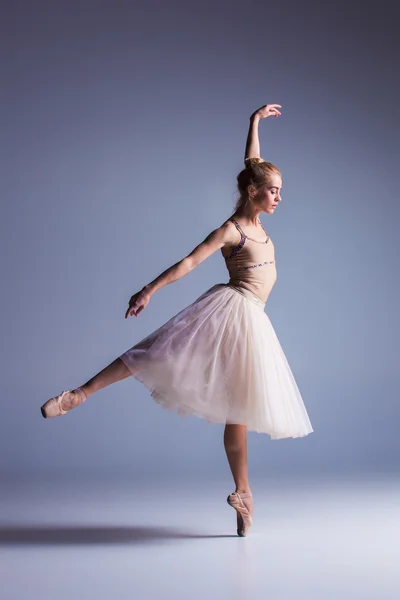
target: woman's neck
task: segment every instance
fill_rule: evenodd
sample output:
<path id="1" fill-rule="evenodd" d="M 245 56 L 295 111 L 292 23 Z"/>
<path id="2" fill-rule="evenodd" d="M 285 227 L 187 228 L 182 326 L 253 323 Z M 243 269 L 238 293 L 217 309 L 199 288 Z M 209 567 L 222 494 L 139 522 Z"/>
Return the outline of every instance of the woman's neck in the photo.
<path id="1" fill-rule="evenodd" d="M 235 213 L 235 215 L 241 219 L 243 219 L 249 226 L 253 226 L 258 227 L 256 226 L 261 224 L 261 222 L 259 216 L 259 211 L 255 212 L 255 211 L 250 212 L 252 213 L 239 212 L 241 213 Z"/>

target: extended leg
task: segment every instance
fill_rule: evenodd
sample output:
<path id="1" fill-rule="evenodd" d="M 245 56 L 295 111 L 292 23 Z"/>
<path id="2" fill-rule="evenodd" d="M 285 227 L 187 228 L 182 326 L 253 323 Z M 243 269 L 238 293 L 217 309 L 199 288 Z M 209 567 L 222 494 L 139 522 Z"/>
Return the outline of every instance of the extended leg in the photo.
<path id="1" fill-rule="evenodd" d="M 126 378 L 132 374 L 119 357 L 115 359 L 115 360 L 80 387 L 87 399 L 93 393 L 116 382 Z M 82 396 L 77 392 L 72 391 L 71 393 L 65 396 L 62 401 L 62 408 L 65 410 L 70 410 L 82 402 Z"/>
<path id="2" fill-rule="evenodd" d="M 69 411 L 83 402 L 89 396 L 95 392 L 111 384 L 126 378 L 132 375 L 131 371 L 126 367 L 119 357 L 84 384 L 78 388 L 65 392 L 51 399 L 41 407 L 42 415 L 47 418 L 61 415 L 65 411 Z"/>
<path id="3" fill-rule="evenodd" d="M 116 358 L 116 359 L 82 386 L 81 387 L 87 397 L 97 391 L 111 384 L 126 378 L 132 375 L 131 371 L 127 368 L 120 358 Z"/>

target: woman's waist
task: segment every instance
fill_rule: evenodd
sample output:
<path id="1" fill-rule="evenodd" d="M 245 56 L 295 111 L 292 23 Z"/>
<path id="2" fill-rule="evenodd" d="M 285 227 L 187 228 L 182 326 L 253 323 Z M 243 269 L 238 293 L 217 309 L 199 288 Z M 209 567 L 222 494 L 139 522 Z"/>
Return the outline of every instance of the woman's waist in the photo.
<path id="1" fill-rule="evenodd" d="M 259 295 L 259 291 L 250 285 L 245 282 L 238 282 L 230 280 L 229 282 L 224 285 L 228 286 L 264 309 L 266 302 L 266 298 L 265 300 Z"/>
<path id="2" fill-rule="evenodd" d="M 277 277 L 276 269 L 271 268 L 266 272 L 261 272 L 261 270 L 257 270 L 257 272 L 229 272 L 229 283 L 242 288 L 248 289 L 261 299 L 266 298 L 274 285 Z"/>

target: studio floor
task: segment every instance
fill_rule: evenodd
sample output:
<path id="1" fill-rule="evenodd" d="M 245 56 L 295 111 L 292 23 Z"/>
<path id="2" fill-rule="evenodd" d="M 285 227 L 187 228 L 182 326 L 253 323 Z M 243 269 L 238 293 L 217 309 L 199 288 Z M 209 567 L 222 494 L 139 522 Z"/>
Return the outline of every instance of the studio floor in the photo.
<path id="1" fill-rule="evenodd" d="M 400 596 L 400 479 L 393 476 L 288 478 L 254 482 L 252 488 L 255 503 L 254 522 L 246 539 L 236 536 L 236 513 L 225 501 L 233 487 L 220 482 L 164 481 L 131 482 L 126 479 L 61 478 L 46 479 L 10 479 L 2 482 L 0 494 L 0 575 L 2 600 L 65 600 L 87 598 L 121 600 L 129 599 L 220 600 L 264 599 L 289 600 L 397 600 Z"/>

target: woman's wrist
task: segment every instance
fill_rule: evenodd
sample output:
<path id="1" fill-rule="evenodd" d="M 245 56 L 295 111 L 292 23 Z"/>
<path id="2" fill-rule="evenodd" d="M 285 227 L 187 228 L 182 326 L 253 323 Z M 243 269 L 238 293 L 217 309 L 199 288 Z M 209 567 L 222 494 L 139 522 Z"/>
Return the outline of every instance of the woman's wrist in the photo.
<path id="1" fill-rule="evenodd" d="M 254 113 L 250 116 L 250 120 L 251 122 L 258 121 L 256 122 L 260 121 L 261 118 L 260 115 L 256 112 Z"/>
<path id="2" fill-rule="evenodd" d="M 153 295 L 154 291 L 154 284 L 153 286 L 151 282 L 143 287 L 141 291 L 148 293 L 148 294 Z"/>

